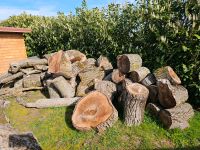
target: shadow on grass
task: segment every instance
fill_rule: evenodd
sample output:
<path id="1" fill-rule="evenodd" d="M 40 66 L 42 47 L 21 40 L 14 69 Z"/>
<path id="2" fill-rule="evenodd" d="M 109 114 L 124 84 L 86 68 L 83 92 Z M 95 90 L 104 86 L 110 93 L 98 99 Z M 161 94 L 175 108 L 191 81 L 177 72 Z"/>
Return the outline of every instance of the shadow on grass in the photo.
<path id="1" fill-rule="evenodd" d="M 191 145 L 191 147 L 177 148 L 166 148 L 154 149 L 155 150 L 200 150 L 200 146 L 194 146 L 192 147 Z"/>
<path id="2" fill-rule="evenodd" d="M 66 107 L 65 116 L 65 122 L 68 127 L 73 130 L 77 130 L 73 127 L 71 119 L 72 117 L 73 111 L 75 106 L 68 106 L 70 107 Z"/>

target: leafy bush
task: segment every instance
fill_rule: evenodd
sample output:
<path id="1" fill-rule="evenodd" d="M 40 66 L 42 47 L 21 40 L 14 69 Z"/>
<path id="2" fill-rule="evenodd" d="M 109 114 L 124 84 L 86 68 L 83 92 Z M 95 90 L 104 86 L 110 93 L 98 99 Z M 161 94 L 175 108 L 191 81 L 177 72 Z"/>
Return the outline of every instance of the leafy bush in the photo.
<path id="1" fill-rule="evenodd" d="M 81 8 L 77 8 L 75 14 L 64 15 L 63 13 L 58 13 L 58 15 L 54 17 L 33 16 L 24 13 L 18 16 L 12 16 L 7 20 L 3 21 L 0 25 L 6 26 L 25 27 L 29 27 L 33 30 L 31 34 L 26 34 L 26 44 L 29 56 L 36 55 L 41 56 L 46 53 L 50 53 L 62 49 L 78 49 L 87 54 L 88 57 L 93 57 L 97 58 L 100 54 L 106 55 L 115 63 L 116 56 L 123 53 L 139 53 L 142 57 L 144 61 L 144 65 L 150 68 L 152 71 L 159 67 L 166 65 L 172 66 L 176 71 L 183 81 L 183 85 L 189 89 L 190 98 L 190 102 L 196 105 L 200 104 L 200 52 L 200 18 L 199 14 L 200 6 L 198 0 L 175 1 L 177 0 L 158 1 L 152 0 L 148 1 L 138 0 L 136 5 L 128 3 L 124 5 L 112 4 L 105 8 L 100 8 L 88 9 L 85 1 L 83 1 Z"/>

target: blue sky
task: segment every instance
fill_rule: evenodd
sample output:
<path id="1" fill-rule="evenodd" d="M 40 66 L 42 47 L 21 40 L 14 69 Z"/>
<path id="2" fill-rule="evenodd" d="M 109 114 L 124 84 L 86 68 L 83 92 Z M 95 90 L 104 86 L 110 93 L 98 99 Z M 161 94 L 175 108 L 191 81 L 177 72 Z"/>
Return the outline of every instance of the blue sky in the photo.
<path id="1" fill-rule="evenodd" d="M 23 12 L 26 12 L 35 15 L 53 16 L 56 15 L 58 11 L 65 12 L 63 13 L 67 14 L 70 12 L 74 12 L 76 7 L 79 7 L 81 4 L 82 0 L 0 0 L 0 20 L 2 20 L 6 19 L 10 16 L 13 15 L 17 15 Z M 88 6 L 90 8 L 107 6 L 106 5 L 112 2 L 119 3 L 123 3 L 126 1 L 133 2 L 136 0 L 87 0 Z"/>

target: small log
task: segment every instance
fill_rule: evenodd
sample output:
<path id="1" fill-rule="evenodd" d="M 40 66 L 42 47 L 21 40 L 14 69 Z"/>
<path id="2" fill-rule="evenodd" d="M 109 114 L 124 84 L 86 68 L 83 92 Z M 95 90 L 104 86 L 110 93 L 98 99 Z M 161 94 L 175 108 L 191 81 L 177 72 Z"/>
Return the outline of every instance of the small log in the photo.
<path id="1" fill-rule="evenodd" d="M 110 62 L 107 57 L 105 57 L 101 55 L 97 60 L 96 64 L 98 68 L 99 67 L 103 68 L 103 69 L 107 75 L 108 74 L 111 72 L 112 72 L 113 68 L 112 64 Z"/>
<path id="2" fill-rule="evenodd" d="M 73 63 L 77 61 L 83 62 L 86 61 L 87 58 L 86 57 L 84 54 L 77 50 L 68 50 L 64 52 L 69 56 L 71 62 Z"/>
<path id="3" fill-rule="evenodd" d="M 166 108 L 171 108 L 181 104 L 187 101 L 188 97 L 188 93 L 187 89 L 180 85 L 175 85 L 177 86 L 171 85 L 171 84 L 168 79 L 163 79 L 159 81 L 158 80 L 157 86 L 158 84 L 158 95 L 159 101 L 162 106 Z"/>
<path id="4" fill-rule="evenodd" d="M 34 68 L 36 70 L 47 71 L 48 70 L 48 66 L 46 65 L 35 65 Z"/>
<path id="5" fill-rule="evenodd" d="M 77 101 L 79 101 L 80 98 L 79 97 L 69 98 L 62 98 L 46 99 L 40 99 L 35 102 L 32 102 L 28 103 L 21 98 L 17 97 L 16 99 L 19 104 L 25 107 L 30 108 L 39 108 L 39 109 L 43 108 L 58 107 L 63 107 L 70 106 L 74 105 Z"/>
<path id="6" fill-rule="evenodd" d="M 159 102 L 158 93 L 158 86 L 156 85 L 151 85 L 147 87 L 149 91 L 149 102 L 154 103 L 158 103 Z"/>
<path id="7" fill-rule="evenodd" d="M 0 74 L 0 81 L 12 75 L 11 73 L 7 72 L 6 73 Z"/>
<path id="8" fill-rule="evenodd" d="M 184 129 L 188 127 L 189 126 L 188 121 L 194 114 L 194 111 L 191 105 L 187 103 L 183 103 L 185 104 L 180 104 L 179 106 L 169 109 L 164 109 L 160 111 L 159 116 L 159 117 L 161 121 L 167 129 L 172 129 L 177 128 Z"/>
<path id="9" fill-rule="evenodd" d="M 22 72 L 18 72 L 18 73 L 12 75 L 5 78 L 0 81 L 0 84 L 3 84 L 14 81 L 14 80 L 22 77 L 23 75 L 23 73 Z"/>
<path id="10" fill-rule="evenodd" d="M 52 80 L 47 80 L 46 83 L 47 83 L 47 87 L 50 98 L 52 99 L 56 98 L 60 98 L 61 96 L 60 97 L 59 92 L 54 86 L 53 87 Z"/>
<path id="11" fill-rule="evenodd" d="M 154 75 L 150 73 L 149 73 L 140 83 L 147 87 L 151 85 L 152 85 L 156 84 L 156 80 L 157 81 Z"/>
<path id="12" fill-rule="evenodd" d="M 20 69 L 20 71 L 28 76 L 28 75 L 41 73 L 41 71 L 39 70 L 33 70 L 33 68 L 28 68 L 24 69 Z"/>
<path id="13" fill-rule="evenodd" d="M 74 76 L 72 72 L 72 65 L 69 57 L 67 57 L 63 51 L 59 51 L 53 55 L 48 59 L 48 63 L 49 67 L 48 72 L 51 73 L 58 75 L 61 75 L 65 77 L 66 78 L 70 78 Z"/>
<path id="14" fill-rule="evenodd" d="M 69 98 L 74 97 L 75 93 L 75 88 L 63 77 L 62 76 L 55 78 L 52 82 L 53 86 L 59 91 L 60 95 L 64 98 Z"/>
<path id="15" fill-rule="evenodd" d="M 148 89 L 144 86 L 140 84 L 136 83 L 132 83 L 126 87 L 126 92 L 124 96 L 123 95 L 124 101 L 124 114 L 125 124 L 128 126 L 136 125 L 140 125 L 142 123 L 144 116 L 144 112 L 146 103 L 149 93 Z"/>
<path id="16" fill-rule="evenodd" d="M 181 80 L 180 79 L 174 71 L 170 66 L 165 66 L 167 67 L 163 67 L 158 69 L 154 72 L 154 74 L 157 80 L 164 79 L 168 79 L 171 83 L 172 84 L 174 85 L 181 84 Z"/>
<path id="17" fill-rule="evenodd" d="M 130 76 L 129 76 L 131 80 L 133 80 L 135 82 L 139 82 L 143 80 L 150 72 L 151 71 L 147 68 L 145 67 L 141 67 L 137 69 L 136 69 L 130 73 Z"/>
<path id="18" fill-rule="evenodd" d="M 76 105 L 72 116 L 72 122 L 74 127 L 78 130 L 83 131 L 87 131 L 92 129 L 93 128 L 97 129 L 98 133 L 99 132 L 105 131 L 108 128 L 112 126 L 117 120 L 118 118 L 118 114 L 115 108 L 112 104 L 110 99 L 108 99 L 108 97 L 102 93 L 101 93 L 98 91 L 94 91 L 92 92 L 91 92 L 87 95 L 81 99 L 79 101 Z"/>
<path id="19" fill-rule="evenodd" d="M 88 66 L 87 62 L 83 62 L 77 61 L 73 63 L 72 66 L 72 72 L 74 77 L 75 77 L 86 68 L 88 67 L 87 64 Z"/>
<path id="20" fill-rule="evenodd" d="M 118 69 L 114 69 L 113 72 L 108 75 L 103 79 L 105 80 L 112 81 L 117 84 L 121 82 L 125 79 L 125 75 L 120 72 L 119 71 Z"/>
<path id="21" fill-rule="evenodd" d="M 124 54 L 117 57 L 117 66 L 120 72 L 124 73 L 124 74 L 134 71 L 136 69 L 140 68 L 142 65 L 142 61 L 141 57 L 137 54 Z"/>
<path id="22" fill-rule="evenodd" d="M 148 103 L 146 107 L 146 110 L 150 112 L 149 113 L 156 117 L 160 116 L 159 115 L 159 113 L 163 108 L 158 104 L 152 103 Z"/>
<path id="23" fill-rule="evenodd" d="M 114 94 L 115 95 L 117 90 L 116 86 L 117 85 L 110 81 L 104 81 L 96 79 L 95 82 L 94 89 L 95 89 L 100 92 L 104 94 L 111 100 L 115 99 L 114 98 Z"/>
<path id="24" fill-rule="evenodd" d="M 23 86 L 24 88 L 35 87 L 42 87 L 42 82 L 41 81 L 40 74 L 34 74 L 27 76 L 23 78 Z"/>
<path id="25" fill-rule="evenodd" d="M 9 72 L 16 73 L 22 68 L 26 68 L 35 66 L 36 65 L 47 65 L 47 60 L 45 59 L 26 59 L 21 61 L 15 62 L 10 64 Z"/>

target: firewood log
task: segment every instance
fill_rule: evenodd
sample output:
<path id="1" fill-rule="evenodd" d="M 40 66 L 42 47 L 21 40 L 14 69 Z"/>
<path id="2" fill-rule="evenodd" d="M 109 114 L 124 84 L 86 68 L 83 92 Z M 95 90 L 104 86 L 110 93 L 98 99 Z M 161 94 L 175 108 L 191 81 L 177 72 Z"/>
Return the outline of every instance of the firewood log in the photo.
<path id="1" fill-rule="evenodd" d="M 156 84 L 156 80 L 157 81 L 154 75 L 150 73 L 149 73 L 140 83 L 147 87 L 151 85 L 152 85 Z"/>
<path id="2" fill-rule="evenodd" d="M 76 95 L 76 96 L 81 97 L 86 96 L 84 95 L 88 95 L 86 94 L 90 92 L 93 90 L 93 86 L 89 84 L 83 83 L 85 82 L 80 82 L 77 88 Z"/>
<path id="3" fill-rule="evenodd" d="M 74 105 L 77 101 L 79 101 L 80 98 L 79 97 L 69 98 L 62 98 L 46 99 L 40 99 L 35 102 L 30 102 L 28 103 L 21 98 L 19 97 L 16 98 L 18 103 L 23 106 L 29 108 L 40 108 L 38 109 L 43 108 L 58 107 L 62 107 Z"/>
<path id="4" fill-rule="evenodd" d="M 183 103 L 185 104 L 180 104 L 179 106 L 169 109 L 164 109 L 160 111 L 159 116 L 159 117 L 161 121 L 164 125 L 166 128 L 171 129 L 177 128 L 184 129 L 188 127 L 189 126 L 188 121 L 194 114 L 194 111 L 191 105 L 187 103 Z"/>
<path id="5" fill-rule="evenodd" d="M 123 95 L 124 101 L 124 116 L 125 124 L 128 126 L 136 125 L 140 125 L 142 123 L 144 116 L 144 112 L 146 103 L 149 93 L 148 89 L 144 86 L 138 83 L 132 83 L 126 87 L 126 92 L 124 96 Z"/>
<path id="6" fill-rule="evenodd" d="M 86 61 L 87 58 L 86 57 L 84 54 L 77 50 L 68 50 L 64 52 L 69 56 L 71 62 L 73 63 L 77 61 L 83 62 Z"/>
<path id="7" fill-rule="evenodd" d="M 57 52 L 52 53 L 43 55 L 43 59 L 44 58 L 47 60 Z"/>
<path id="8" fill-rule="evenodd" d="M 125 75 L 120 72 L 119 71 L 118 69 L 114 69 L 112 73 L 108 74 L 104 79 L 105 80 L 112 81 L 117 84 L 121 82 L 125 79 Z"/>
<path id="9" fill-rule="evenodd" d="M 154 74 L 157 80 L 162 79 L 168 79 L 171 83 L 172 84 L 174 85 L 181 84 L 181 80 L 180 79 L 174 71 L 170 66 L 165 66 L 167 67 L 163 67 L 158 69 L 154 72 Z"/>
<path id="10" fill-rule="evenodd" d="M 26 75 L 37 74 L 42 72 L 39 70 L 33 70 L 33 68 L 27 68 L 25 69 L 20 69 L 20 72 L 24 73 Z"/>
<path id="11" fill-rule="evenodd" d="M 187 101 L 188 97 L 188 93 L 187 89 L 180 85 L 171 85 L 171 84 L 168 79 L 163 79 L 159 81 L 158 80 L 157 86 L 158 84 L 158 95 L 159 101 L 162 106 L 166 108 L 171 108 L 181 104 Z"/>
<path id="12" fill-rule="evenodd" d="M 70 78 L 74 76 L 72 72 L 72 65 L 69 57 L 67 57 L 63 51 L 60 51 L 58 52 L 53 55 L 48 59 L 48 63 L 49 67 L 48 72 L 51 73 L 58 75 L 61 75 L 65 77 L 66 78 Z"/>
<path id="13" fill-rule="evenodd" d="M 47 85 L 48 93 L 49 93 L 49 97 L 52 99 L 56 98 L 60 98 L 61 97 L 58 90 L 53 86 L 52 81 L 51 79 L 50 79 L 46 81 Z"/>
<path id="14" fill-rule="evenodd" d="M 11 63 L 10 65 L 9 72 L 16 73 L 22 68 L 26 68 L 35 66 L 36 65 L 47 65 L 47 60 L 45 59 L 27 59 L 20 61 Z"/>
<path id="15" fill-rule="evenodd" d="M 88 58 L 86 61 L 89 66 L 95 66 L 96 64 L 96 60 L 93 58 Z"/>
<path id="16" fill-rule="evenodd" d="M 18 72 L 18 73 L 11 75 L 1 80 L 0 79 L 0 84 L 4 84 L 15 80 L 16 79 L 20 78 L 24 75 L 23 74 L 22 72 Z"/>
<path id="17" fill-rule="evenodd" d="M 46 65 L 35 65 L 34 68 L 36 70 L 47 71 L 48 70 L 48 66 Z"/>
<path id="18" fill-rule="evenodd" d="M 109 100 L 107 96 L 102 93 L 98 91 L 95 91 L 91 92 L 81 99 L 77 103 L 73 112 L 72 119 L 73 126 L 77 129 L 81 131 L 87 131 L 92 129 L 92 128 L 96 129 L 99 132 L 101 132 L 112 126 L 117 120 L 118 118 L 118 113 L 114 106 L 112 105 L 111 100 Z"/>
<path id="19" fill-rule="evenodd" d="M 96 65 L 97 63 L 97 67 L 99 67 L 103 68 L 103 69 L 105 72 L 105 74 L 110 74 L 108 73 L 112 72 L 113 68 L 112 64 L 110 62 L 107 57 L 105 57 L 101 55 L 97 60 Z"/>
<path id="20" fill-rule="evenodd" d="M 151 114 L 156 117 L 160 116 L 159 115 L 159 112 L 163 109 L 159 104 L 153 103 L 148 103 L 146 107 L 146 110 L 148 110 L 150 114 Z"/>
<path id="21" fill-rule="evenodd" d="M 23 88 L 23 79 L 18 79 L 20 80 L 15 81 L 14 86 L 14 88 Z"/>
<path id="22" fill-rule="evenodd" d="M 150 72 L 151 71 L 147 68 L 145 67 L 141 67 L 137 69 L 136 69 L 130 73 L 130 76 L 129 76 L 131 80 L 133 80 L 135 82 L 139 82 L 143 80 Z"/>
<path id="23" fill-rule="evenodd" d="M 115 95 L 117 90 L 116 86 L 117 85 L 110 81 L 104 81 L 96 79 L 95 82 L 94 89 L 95 89 L 100 92 L 104 94 L 111 100 L 115 99 L 114 98 L 114 94 Z"/>
<path id="24" fill-rule="evenodd" d="M 158 103 L 159 102 L 158 93 L 158 86 L 156 85 L 151 85 L 147 87 L 149 91 L 149 96 L 148 101 L 152 103 Z"/>
<path id="25" fill-rule="evenodd" d="M 10 72 L 5 72 L 7 73 L 0 74 L 0 81 L 12 75 Z"/>
<path id="26" fill-rule="evenodd" d="M 136 69 L 140 68 L 142 65 L 142 61 L 141 57 L 137 54 L 124 54 L 117 57 L 117 66 L 120 72 L 124 73 L 124 74 L 134 71 Z"/>
<path id="27" fill-rule="evenodd" d="M 34 74 L 27 76 L 23 78 L 23 86 L 24 88 L 35 87 L 42 87 L 42 82 L 41 81 L 40 74 Z"/>

